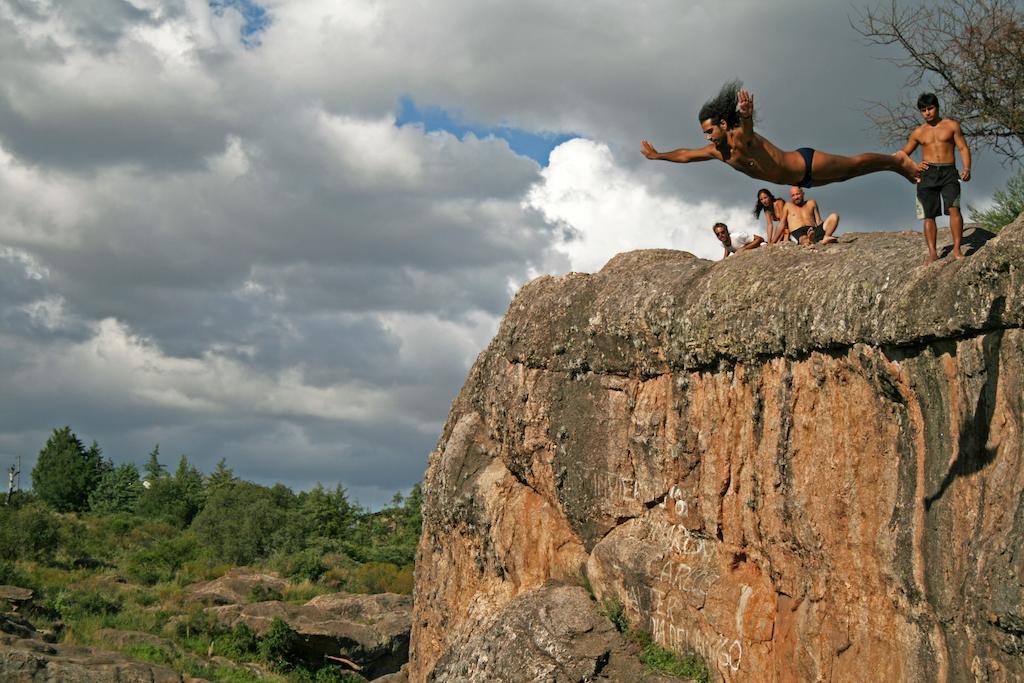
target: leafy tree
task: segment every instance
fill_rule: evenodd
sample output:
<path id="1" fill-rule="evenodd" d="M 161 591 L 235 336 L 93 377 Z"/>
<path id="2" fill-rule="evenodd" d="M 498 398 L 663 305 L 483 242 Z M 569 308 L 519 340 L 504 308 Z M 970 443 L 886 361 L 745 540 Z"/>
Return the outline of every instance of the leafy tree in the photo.
<path id="1" fill-rule="evenodd" d="M 196 512 L 201 508 L 205 496 L 203 475 L 200 471 L 189 463 L 184 453 L 180 458 L 179 463 L 174 476 L 174 480 L 183 495 L 189 502 L 190 506 L 194 508 Z"/>
<path id="2" fill-rule="evenodd" d="M 193 521 L 192 527 L 200 541 L 216 558 L 237 564 L 248 564 L 258 558 L 265 558 L 276 550 L 291 550 L 294 545 L 290 512 L 295 506 L 295 495 L 286 487 L 279 485 L 269 489 L 247 481 L 235 481 L 209 490 L 206 504 Z"/>
<path id="3" fill-rule="evenodd" d="M 141 483 L 138 470 L 134 463 L 124 463 L 106 471 L 88 498 L 90 509 L 95 512 L 106 514 L 134 511 L 141 491 Z"/>
<path id="4" fill-rule="evenodd" d="M 159 444 L 156 444 L 154 448 L 150 453 L 146 464 L 144 467 L 145 477 L 147 481 L 152 482 L 156 480 L 167 476 L 167 470 L 159 461 Z"/>
<path id="5" fill-rule="evenodd" d="M 221 458 L 217 463 L 214 472 L 210 474 L 207 480 L 207 489 L 211 490 L 220 486 L 232 483 L 236 480 L 232 470 L 226 466 L 226 458 Z"/>
<path id="6" fill-rule="evenodd" d="M 173 478 L 165 477 L 146 481 L 147 485 L 140 495 L 136 507 L 136 512 L 141 516 L 156 520 L 164 521 L 179 528 L 187 527 L 198 511 L 191 501 L 186 498 L 178 482 Z"/>
<path id="7" fill-rule="evenodd" d="M 982 211 L 977 210 L 972 206 L 968 206 L 972 221 L 980 223 L 986 228 L 997 233 L 1003 227 L 1014 221 L 1024 210 L 1024 172 L 1021 172 L 1010 178 L 1005 189 L 994 193 L 994 206 L 990 209 Z"/>
<path id="8" fill-rule="evenodd" d="M 863 12 L 854 27 L 871 45 L 898 47 L 900 54 L 888 60 L 909 71 L 908 88 L 934 91 L 940 100 L 940 113 L 960 121 L 966 137 L 971 138 L 974 145 L 988 147 L 1009 160 L 1020 161 L 1024 152 L 1024 70 L 1024 6 L 1017 0 L 943 0 L 914 7 L 892 1 L 886 5 Z M 902 103 L 877 103 L 868 113 L 888 144 L 904 144 L 909 133 L 921 121 L 915 105 L 918 92 L 912 91 Z"/>
<path id="9" fill-rule="evenodd" d="M 54 430 L 38 457 L 37 463 L 32 471 L 33 488 L 40 498 L 59 511 L 82 511 L 88 509 L 88 497 L 110 466 L 102 457 L 102 451 L 94 441 L 87 450 L 69 426 Z"/>
<path id="10" fill-rule="evenodd" d="M 307 525 L 309 536 L 320 540 L 341 539 L 350 531 L 359 510 L 349 501 L 345 490 L 339 483 L 332 492 L 327 490 L 318 482 L 315 487 L 309 491 L 300 493 L 298 497 L 301 520 Z"/>

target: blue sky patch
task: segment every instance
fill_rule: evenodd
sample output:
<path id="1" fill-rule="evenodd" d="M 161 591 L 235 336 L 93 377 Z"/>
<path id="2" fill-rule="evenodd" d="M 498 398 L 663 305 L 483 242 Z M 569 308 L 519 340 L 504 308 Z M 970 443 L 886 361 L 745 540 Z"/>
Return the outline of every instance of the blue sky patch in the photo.
<path id="1" fill-rule="evenodd" d="M 542 167 L 548 165 L 550 152 L 565 141 L 581 136 L 571 133 L 536 132 L 504 126 L 493 127 L 462 122 L 457 115 L 453 115 L 441 107 L 417 105 L 411 97 L 403 96 L 400 100 L 400 108 L 396 122 L 397 126 L 414 125 L 422 125 L 427 132 L 446 131 L 463 140 L 467 133 L 472 133 L 479 138 L 494 137 L 504 139 L 515 153 L 536 160 Z"/>
<path id="2" fill-rule="evenodd" d="M 270 17 L 266 9 L 251 0 L 209 0 L 209 6 L 214 12 L 216 16 L 223 16 L 225 11 L 230 9 L 238 12 L 244 18 L 244 23 L 241 29 L 241 42 L 247 47 L 257 47 L 260 43 L 259 34 L 266 29 L 270 22 Z"/>

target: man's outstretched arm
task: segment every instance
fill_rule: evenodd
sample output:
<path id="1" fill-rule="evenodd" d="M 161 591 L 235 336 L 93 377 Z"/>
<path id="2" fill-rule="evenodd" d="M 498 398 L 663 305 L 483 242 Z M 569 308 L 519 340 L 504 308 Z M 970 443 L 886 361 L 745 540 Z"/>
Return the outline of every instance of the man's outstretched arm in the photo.
<path id="1" fill-rule="evenodd" d="M 685 163 L 709 160 L 716 158 L 713 153 L 714 145 L 710 144 L 700 149 L 693 149 L 681 148 L 668 152 L 660 153 L 646 140 L 641 140 L 641 150 L 645 157 L 652 160 L 663 160 L 678 163 Z"/>

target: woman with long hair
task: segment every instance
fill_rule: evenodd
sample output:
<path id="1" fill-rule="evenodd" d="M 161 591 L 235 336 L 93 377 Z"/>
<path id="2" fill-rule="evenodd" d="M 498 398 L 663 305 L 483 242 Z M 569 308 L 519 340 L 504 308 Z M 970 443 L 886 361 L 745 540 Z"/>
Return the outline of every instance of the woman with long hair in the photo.
<path id="1" fill-rule="evenodd" d="M 786 230 L 780 225 L 776 235 L 774 229 L 774 224 L 778 221 L 785 203 L 781 198 L 777 198 L 766 188 L 761 188 L 757 194 L 757 201 L 753 210 L 754 217 L 759 218 L 761 213 L 765 213 L 766 225 L 766 232 L 769 244 L 776 244 L 784 238 L 788 239 L 788 225 Z"/>

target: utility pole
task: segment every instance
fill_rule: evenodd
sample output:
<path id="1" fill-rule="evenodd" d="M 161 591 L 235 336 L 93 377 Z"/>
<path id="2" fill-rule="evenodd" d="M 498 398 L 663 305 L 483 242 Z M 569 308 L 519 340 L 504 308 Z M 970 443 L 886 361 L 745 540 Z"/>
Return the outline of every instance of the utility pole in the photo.
<path id="1" fill-rule="evenodd" d="M 17 468 L 13 463 L 9 469 L 9 478 L 7 495 L 5 504 L 9 506 L 14 489 L 15 477 L 18 477 L 19 487 L 20 489 L 20 457 L 19 455 Z"/>

